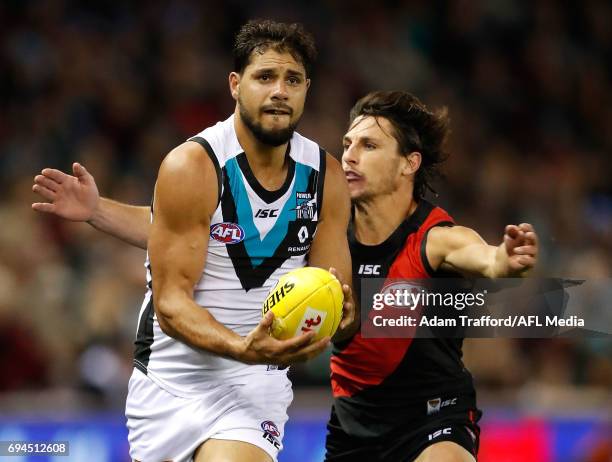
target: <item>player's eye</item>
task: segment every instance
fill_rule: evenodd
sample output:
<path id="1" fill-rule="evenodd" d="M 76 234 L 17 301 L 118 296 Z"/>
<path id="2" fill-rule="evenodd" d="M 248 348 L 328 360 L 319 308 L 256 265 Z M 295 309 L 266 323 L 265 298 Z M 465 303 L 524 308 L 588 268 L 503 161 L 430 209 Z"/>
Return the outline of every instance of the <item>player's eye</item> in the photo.
<path id="1" fill-rule="evenodd" d="M 258 79 L 261 81 L 266 82 L 270 80 L 271 80 L 271 76 L 268 74 L 261 74 Z"/>
<path id="2" fill-rule="evenodd" d="M 287 80 L 289 84 L 294 85 L 298 85 L 301 81 L 298 77 L 289 77 Z"/>
<path id="3" fill-rule="evenodd" d="M 376 149 L 376 145 L 375 145 L 371 143 L 366 143 L 365 146 L 365 148 L 369 150 L 373 150 Z"/>

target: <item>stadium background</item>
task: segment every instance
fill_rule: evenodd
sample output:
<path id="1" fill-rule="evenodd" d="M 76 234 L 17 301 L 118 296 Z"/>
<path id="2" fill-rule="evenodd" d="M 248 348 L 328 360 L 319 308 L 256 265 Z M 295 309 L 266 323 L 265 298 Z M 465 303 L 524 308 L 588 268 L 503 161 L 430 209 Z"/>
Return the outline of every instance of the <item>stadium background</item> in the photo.
<path id="1" fill-rule="evenodd" d="M 542 239 L 540 275 L 609 279 L 612 271 L 612 78 L 612 4 L 605 1 L 415 1 L 411 2 L 337 1 L 282 2 L 196 1 L 103 2 L 3 0 L 0 4 L 0 235 L 0 440 L 65 439 L 72 443 L 72 457 L 57 460 L 121 461 L 127 459 L 123 408 L 138 308 L 143 294 L 143 252 L 99 234 L 86 225 L 69 223 L 30 211 L 32 178 L 45 165 L 68 170 L 72 161 L 79 160 L 93 173 L 103 194 L 129 203 L 148 204 L 160 160 L 169 149 L 213 122 L 226 117 L 232 109 L 226 78 L 232 64 L 230 52 L 234 31 L 251 16 L 303 22 L 316 36 L 320 54 L 300 131 L 339 155 L 348 112 L 355 100 L 371 89 L 408 89 L 431 106 L 448 105 L 454 127 L 446 182 L 440 185 L 438 203 L 448 208 L 460 223 L 476 228 L 489 242 L 498 243 L 505 223 L 528 221 L 535 225 Z M 612 344 L 609 339 L 471 340 L 465 344 L 466 362 L 475 376 L 484 414 L 481 461 L 611 461 Z M 328 401 L 326 356 L 292 370 L 296 396 L 281 462 L 320 460 Z"/>

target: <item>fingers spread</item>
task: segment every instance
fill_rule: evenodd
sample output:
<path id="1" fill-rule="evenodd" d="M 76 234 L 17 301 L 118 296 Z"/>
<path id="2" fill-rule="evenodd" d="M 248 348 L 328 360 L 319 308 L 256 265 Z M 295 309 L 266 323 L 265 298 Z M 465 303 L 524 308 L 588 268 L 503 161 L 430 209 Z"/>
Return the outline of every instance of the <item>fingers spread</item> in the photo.
<path id="1" fill-rule="evenodd" d="M 50 189 L 49 189 L 44 186 L 38 184 L 34 184 L 32 188 L 33 191 L 41 196 L 45 199 L 51 201 L 55 200 L 56 196 L 57 196 L 55 192 Z"/>
<path id="2" fill-rule="evenodd" d="M 44 168 L 41 173 L 45 176 L 60 184 L 62 184 L 68 177 L 68 175 L 56 169 Z"/>
<path id="3" fill-rule="evenodd" d="M 34 180 L 36 184 L 46 187 L 46 188 L 55 192 L 59 189 L 60 185 L 60 184 L 53 180 L 49 178 L 42 175 L 37 175 Z"/>
<path id="4" fill-rule="evenodd" d="M 33 203 L 32 205 L 32 209 L 38 211 L 38 212 L 53 213 L 55 212 L 55 205 L 50 203 Z"/>

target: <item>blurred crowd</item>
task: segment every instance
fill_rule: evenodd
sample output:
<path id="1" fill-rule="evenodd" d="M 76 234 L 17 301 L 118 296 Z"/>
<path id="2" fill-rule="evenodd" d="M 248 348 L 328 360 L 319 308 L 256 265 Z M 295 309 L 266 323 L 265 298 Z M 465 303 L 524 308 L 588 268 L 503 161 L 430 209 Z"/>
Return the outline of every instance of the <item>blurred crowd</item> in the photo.
<path id="1" fill-rule="evenodd" d="M 305 3 L 261 1 L 83 2 L 64 0 L 7 0 L 0 3 L 0 183 L 4 191 L 0 200 L 0 392 L 49 389 L 80 390 L 106 405 L 120 403 L 129 376 L 138 311 L 144 292 L 144 252 L 96 232 L 86 224 L 67 222 L 32 212 L 32 179 L 44 166 L 68 170 L 77 159 L 95 176 L 102 195 L 135 204 L 149 204 L 159 162 L 172 147 L 233 111 L 226 75 L 232 70 L 232 36 L 252 16 L 302 22 L 316 37 L 320 53 L 299 131 L 339 156 L 350 107 L 361 96 L 373 89 L 405 89 L 419 96 L 429 107 L 448 106 L 452 121 L 451 154 L 435 201 L 448 209 L 459 223 L 476 228 L 490 244 L 500 242 L 505 223 L 533 222 L 541 237 L 541 263 L 536 274 L 591 279 L 612 277 L 612 3 L 596 0 L 580 2 L 485 0 L 387 2 L 314 0 Z M 466 361 L 484 395 L 523 397 L 529 403 L 579 389 L 608 394 L 612 388 L 612 342 L 605 339 L 472 340 L 465 343 Z M 293 370 L 294 381 L 298 384 L 326 384 L 328 372 L 325 356 Z"/>

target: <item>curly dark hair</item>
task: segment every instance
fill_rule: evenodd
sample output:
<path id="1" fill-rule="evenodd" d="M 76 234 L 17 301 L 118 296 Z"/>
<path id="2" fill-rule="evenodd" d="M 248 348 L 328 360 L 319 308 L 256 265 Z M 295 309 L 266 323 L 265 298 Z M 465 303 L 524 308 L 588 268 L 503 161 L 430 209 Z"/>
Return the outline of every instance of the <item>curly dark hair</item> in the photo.
<path id="1" fill-rule="evenodd" d="M 434 180 L 442 176 L 440 166 L 449 157 L 444 145 L 450 132 L 448 112 L 446 107 L 431 112 L 418 98 L 408 92 L 400 91 L 379 91 L 370 93 L 359 100 L 350 111 L 350 125 L 359 116 L 363 115 L 386 118 L 391 124 L 393 128 L 393 136 L 397 140 L 401 154 L 406 155 L 415 151 L 421 153 L 422 158 L 421 165 L 416 173 L 414 181 L 414 197 L 423 198 L 427 189 L 435 193 L 431 185 Z"/>
<path id="2" fill-rule="evenodd" d="M 256 19 L 251 20 L 241 27 L 235 38 L 233 51 L 235 72 L 242 73 L 250 61 L 253 52 L 263 53 L 270 48 L 278 52 L 288 52 L 299 62 L 304 65 L 307 75 L 310 75 L 317 53 L 313 36 L 305 30 L 301 24 L 297 23 L 288 24 L 266 20 Z"/>

